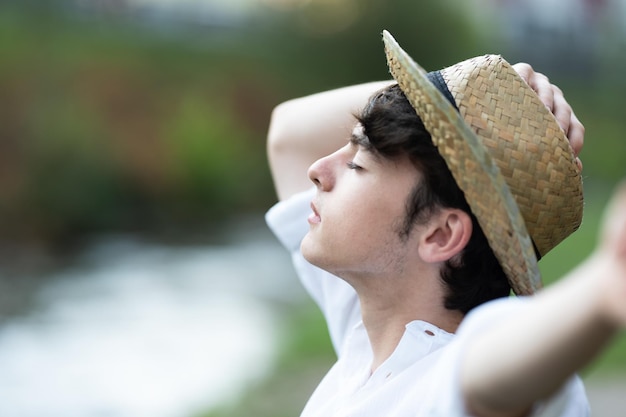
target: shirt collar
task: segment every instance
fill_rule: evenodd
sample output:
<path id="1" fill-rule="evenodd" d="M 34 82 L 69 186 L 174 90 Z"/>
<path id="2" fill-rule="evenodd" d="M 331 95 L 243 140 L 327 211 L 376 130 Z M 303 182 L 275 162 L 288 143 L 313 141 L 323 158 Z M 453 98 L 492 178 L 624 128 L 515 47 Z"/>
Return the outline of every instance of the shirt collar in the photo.
<path id="1" fill-rule="evenodd" d="M 398 345 L 390 357 L 374 373 L 386 379 L 391 378 L 434 352 L 445 346 L 454 338 L 454 334 L 449 333 L 427 322 L 417 320 L 407 324 L 405 332 Z"/>
<path id="2" fill-rule="evenodd" d="M 393 377 L 449 343 L 456 336 L 425 321 L 415 320 L 405 325 L 405 331 L 397 347 L 388 359 L 369 377 L 369 369 L 373 356 L 366 330 L 362 322 L 357 324 L 352 335 L 352 342 L 358 344 L 364 344 L 368 347 L 349 359 L 355 366 L 358 362 L 363 367 L 363 374 L 358 376 L 352 375 L 352 377 L 360 380 L 367 379 L 367 384 L 377 384 Z M 355 367 L 349 367 L 355 371 Z"/>

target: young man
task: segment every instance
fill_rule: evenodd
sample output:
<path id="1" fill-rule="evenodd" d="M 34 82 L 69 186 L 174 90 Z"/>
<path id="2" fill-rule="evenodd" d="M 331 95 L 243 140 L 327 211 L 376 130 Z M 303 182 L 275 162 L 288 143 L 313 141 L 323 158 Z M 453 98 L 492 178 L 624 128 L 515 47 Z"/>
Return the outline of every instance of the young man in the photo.
<path id="1" fill-rule="evenodd" d="M 326 92 L 284 103 L 273 112 L 268 141 L 269 160 L 280 202 L 267 213 L 268 223 L 289 251 L 302 282 L 324 312 L 338 359 L 306 405 L 302 416 L 588 416 L 588 407 L 582 385 L 572 374 L 589 361 L 626 322 L 626 196 L 619 196 L 596 254 L 564 280 L 534 297 L 507 297 L 512 289 L 518 294 L 531 294 L 540 288 L 536 261 L 579 226 L 582 207 L 580 161 L 573 155 L 582 148 L 583 129 L 559 90 L 525 64 L 514 66 L 527 83 L 500 57 L 480 57 L 427 76 L 399 47 L 389 34 L 385 35 L 389 67 L 398 84 L 372 83 Z M 364 107 L 354 124 L 350 113 Z"/>

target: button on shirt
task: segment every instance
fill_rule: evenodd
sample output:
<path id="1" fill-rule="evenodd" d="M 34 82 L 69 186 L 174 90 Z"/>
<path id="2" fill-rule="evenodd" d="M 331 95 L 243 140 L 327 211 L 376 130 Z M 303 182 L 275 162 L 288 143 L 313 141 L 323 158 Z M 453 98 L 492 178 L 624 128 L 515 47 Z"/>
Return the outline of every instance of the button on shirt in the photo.
<path id="1" fill-rule="evenodd" d="M 462 399 L 458 374 L 459 364 L 468 341 L 480 335 L 484 328 L 506 319 L 527 301 L 523 298 L 508 298 L 490 302 L 473 310 L 463 321 L 455 336 L 429 323 L 417 320 L 407 324 L 403 336 L 391 356 L 372 373 L 371 366 L 373 356 L 366 330 L 361 320 L 358 299 L 353 289 L 342 280 L 308 263 L 300 253 L 300 242 L 309 229 L 306 220 L 310 210 L 309 205 L 314 193 L 314 188 L 275 205 L 266 216 L 267 223 L 291 255 L 296 271 L 305 288 L 320 307 L 327 321 L 332 342 L 339 358 L 321 382 L 304 408 L 302 417 L 398 417 L 402 416 L 425 417 L 468 417 Z M 575 376 L 555 396 L 535 407 L 532 416 L 551 417 L 589 417 L 589 407 L 581 381 Z"/>
<path id="2" fill-rule="evenodd" d="M 432 373 L 435 369 L 432 364 L 441 360 L 444 347 L 452 340 L 453 335 L 424 322 L 416 321 L 406 325 L 406 331 L 394 353 L 370 375 L 372 356 L 366 331 L 361 322 L 356 326 L 348 341 L 342 356 L 325 377 L 307 404 L 302 416 L 384 416 L 419 415 L 420 410 L 430 407 L 429 401 L 420 400 L 429 392 L 433 377 Z"/>

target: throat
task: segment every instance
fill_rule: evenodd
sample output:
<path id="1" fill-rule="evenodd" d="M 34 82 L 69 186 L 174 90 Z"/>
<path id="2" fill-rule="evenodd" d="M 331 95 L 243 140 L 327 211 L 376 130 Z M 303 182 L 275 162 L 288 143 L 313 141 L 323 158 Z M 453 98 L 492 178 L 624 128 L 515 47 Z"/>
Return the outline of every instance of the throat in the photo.
<path id="1" fill-rule="evenodd" d="M 391 356 L 397 348 L 401 341 L 407 329 L 407 325 L 415 321 L 420 321 L 426 323 L 431 326 L 432 330 L 428 329 L 424 330 L 425 335 L 430 337 L 441 331 L 450 334 L 454 334 L 457 330 L 464 316 L 461 312 L 446 309 L 442 307 L 443 311 L 434 311 L 428 310 L 422 313 L 416 312 L 401 314 L 403 313 L 397 311 L 392 314 L 381 314 L 380 311 L 374 314 L 370 311 L 363 310 L 363 323 L 366 329 L 373 355 L 371 369 L 372 373 Z"/>

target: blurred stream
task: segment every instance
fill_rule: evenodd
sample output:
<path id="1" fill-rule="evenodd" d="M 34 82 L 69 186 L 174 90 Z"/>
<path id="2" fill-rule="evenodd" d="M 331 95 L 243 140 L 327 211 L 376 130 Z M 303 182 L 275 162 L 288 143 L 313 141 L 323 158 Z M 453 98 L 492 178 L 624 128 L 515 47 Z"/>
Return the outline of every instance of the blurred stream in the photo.
<path id="1" fill-rule="evenodd" d="M 225 226 L 225 238 L 211 239 L 212 244 L 188 245 L 154 243 L 134 236 L 112 236 L 95 241 L 63 267 L 41 277 L 18 276 L 0 267 L 0 417 L 189 417 L 242 396 L 247 385 L 271 372 L 280 340 L 285 309 L 305 299 L 304 292 L 295 278 L 289 257 L 267 229 L 260 216 Z M 585 383 L 595 416 L 616 417 L 623 415 L 626 383 L 623 377 L 614 380 L 592 375 Z M 16 302 L 24 307 L 15 312 Z"/>
<path id="2" fill-rule="evenodd" d="M 184 417 L 235 398 L 247 384 L 270 370 L 280 336 L 281 324 L 278 306 L 296 301 L 303 293 L 294 278 L 288 256 L 271 235 L 260 217 L 231 226 L 228 243 L 208 246 L 172 246 L 150 243 L 130 237 L 111 237 L 94 243 L 66 267 L 45 277 L 32 291 L 33 304 L 26 313 L 4 319 L 0 326 L 0 417 Z"/>

